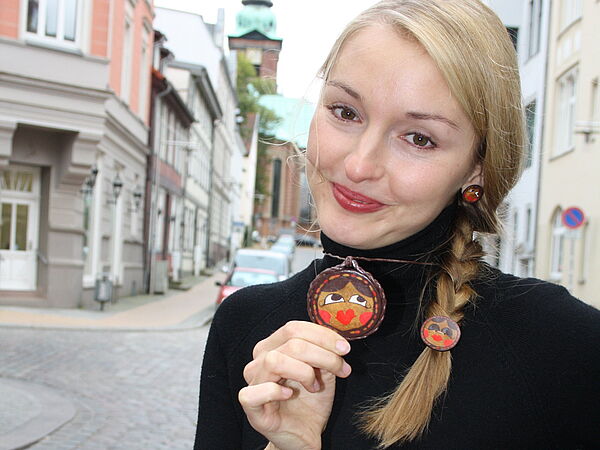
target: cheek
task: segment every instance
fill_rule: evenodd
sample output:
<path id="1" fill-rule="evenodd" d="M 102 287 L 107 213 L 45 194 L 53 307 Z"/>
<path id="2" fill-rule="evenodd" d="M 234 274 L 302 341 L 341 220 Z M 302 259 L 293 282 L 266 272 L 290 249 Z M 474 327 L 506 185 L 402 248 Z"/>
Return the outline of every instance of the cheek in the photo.
<path id="1" fill-rule="evenodd" d="M 343 167 L 343 160 L 345 152 L 349 145 L 346 141 L 348 137 L 345 133 L 341 133 L 324 118 L 323 114 L 330 114 L 318 110 L 311 123 L 307 146 L 307 157 L 310 164 L 324 173 L 329 172 L 337 167 Z"/>
<path id="2" fill-rule="evenodd" d="M 403 167 L 400 175 L 396 170 L 395 175 L 390 177 L 390 189 L 393 195 L 396 200 L 405 204 L 421 204 L 434 209 L 442 208 L 449 203 L 460 183 L 454 167 L 447 167 L 446 165 L 426 163 L 422 161 L 413 161 L 415 162 L 395 165 L 391 164 L 390 167 Z"/>

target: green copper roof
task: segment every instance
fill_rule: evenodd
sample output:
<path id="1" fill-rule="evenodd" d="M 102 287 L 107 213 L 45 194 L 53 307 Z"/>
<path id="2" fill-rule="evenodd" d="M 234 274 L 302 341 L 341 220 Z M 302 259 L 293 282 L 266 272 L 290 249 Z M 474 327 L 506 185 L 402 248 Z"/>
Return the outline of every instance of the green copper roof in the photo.
<path id="1" fill-rule="evenodd" d="M 279 39 L 276 34 L 276 17 L 270 7 L 263 4 L 249 4 L 236 14 L 236 32 L 231 36 L 236 37 L 245 35 L 253 31 L 258 31 L 270 39 Z"/>
<path id="2" fill-rule="evenodd" d="M 274 131 L 275 136 L 278 140 L 295 142 L 298 147 L 305 149 L 307 145 L 308 133 L 313 114 L 315 109 L 315 105 L 302 99 L 289 98 L 279 95 L 262 95 L 259 100 L 260 104 L 272 110 L 282 119 Z"/>

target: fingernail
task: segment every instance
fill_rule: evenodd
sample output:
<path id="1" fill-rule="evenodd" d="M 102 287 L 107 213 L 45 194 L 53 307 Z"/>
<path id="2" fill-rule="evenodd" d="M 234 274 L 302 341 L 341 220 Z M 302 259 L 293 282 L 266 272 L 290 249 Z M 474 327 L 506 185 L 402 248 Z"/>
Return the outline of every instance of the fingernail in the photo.
<path id="1" fill-rule="evenodd" d="M 349 375 L 351 372 L 351 367 L 348 363 L 344 362 L 342 369 L 343 374 L 345 375 Z"/>
<path id="2" fill-rule="evenodd" d="M 315 380 L 314 384 L 313 382 L 313 390 L 314 392 L 318 392 L 320 389 L 320 384 L 318 380 Z"/>
<path id="3" fill-rule="evenodd" d="M 339 340 L 336 343 L 336 349 L 337 349 L 339 353 L 343 355 L 348 353 L 350 350 L 350 345 L 347 341 Z"/>
<path id="4" fill-rule="evenodd" d="M 284 396 L 284 397 L 288 398 L 292 396 L 293 392 L 293 391 L 291 388 L 287 387 L 282 387 L 282 392 Z"/>

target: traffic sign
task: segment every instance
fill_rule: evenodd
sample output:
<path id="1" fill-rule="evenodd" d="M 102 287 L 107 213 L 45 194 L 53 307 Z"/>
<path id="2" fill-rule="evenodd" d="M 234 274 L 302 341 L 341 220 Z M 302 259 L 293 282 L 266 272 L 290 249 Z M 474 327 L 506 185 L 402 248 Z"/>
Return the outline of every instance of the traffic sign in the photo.
<path id="1" fill-rule="evenodd" d="M 569 229 L 576 229 L 582 226 L 585 220 L 585 216 L 583 212 L 580 208 L 574 207 L 570 207 L 565 210 L 562 214 L 562 223 Z"/>

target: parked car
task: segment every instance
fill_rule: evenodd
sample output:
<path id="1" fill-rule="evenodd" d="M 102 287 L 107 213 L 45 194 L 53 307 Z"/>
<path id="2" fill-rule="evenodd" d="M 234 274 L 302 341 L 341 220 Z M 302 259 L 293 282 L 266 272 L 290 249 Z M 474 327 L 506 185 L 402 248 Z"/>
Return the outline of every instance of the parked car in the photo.
<path id="1" fill-rule="evenodd" d="M 221 304 L 223 300 L 234 292 L 244 287 L 259 284 L 266 284 L 276 282 L 279 280 L 277 273 L 271 270 L 243 267 L 235 267 L 223 283 L 218 281 L 214 283 L 221 287 L 216 300 L 217 305 Z"/>
<path id="2" fill-rule="evenodd" d="M 293 259 L 294 253 L 290 248 L 289 245 L 287 245 L 279 243 L 275 243 L 270 247 L 270 251 L 272 251 L 284 254 L 284 255 L 288 258 L 290 265 Z"/>
<path id="3" fill-rule="evenodd" d="M 277 273 L 279 280 L 283 280 L 289 277 L 290 273 L 290 263 L 288 259 L 284 254 L 268 250 L 250 249 L 239 249 L 234 256 L 233 267 L 248 267 L 262 269 L 271 270 Z"/>
<path id="4" fill-rule="evenodd" d="M 285 234 L 281 234 L 278 238 L 274 244 L 272 245 L 277 246 L 287 247 L 290 253 L 293 255 L 295 251 L 296 245 L 293 235 Z"/>

